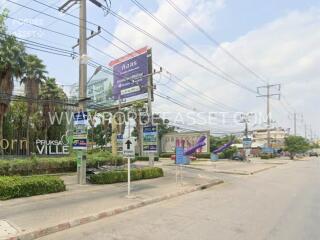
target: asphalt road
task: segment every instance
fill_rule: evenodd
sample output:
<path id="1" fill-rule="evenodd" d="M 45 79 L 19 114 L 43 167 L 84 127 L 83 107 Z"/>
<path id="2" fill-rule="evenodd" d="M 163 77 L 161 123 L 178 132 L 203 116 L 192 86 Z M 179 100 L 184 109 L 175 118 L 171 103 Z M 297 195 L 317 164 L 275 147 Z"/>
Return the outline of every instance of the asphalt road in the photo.
<path id="1" fill-rule="evenodd" d="M 102 239 L 129 240 L 133 239 L 146 240 L 180 239 L 185 240 L 203 239 L 250 240 L 270 239 L 281 240 L 320 240 L 320 160 L 305 161 L 293 162 L 250 176 L 245 176 L 231 179 L 227 183 L 199 192 L 195 192 L 178 198 L 152 205 L 78 227 L 42 238 L 48 240 L 71 239 Z"/>

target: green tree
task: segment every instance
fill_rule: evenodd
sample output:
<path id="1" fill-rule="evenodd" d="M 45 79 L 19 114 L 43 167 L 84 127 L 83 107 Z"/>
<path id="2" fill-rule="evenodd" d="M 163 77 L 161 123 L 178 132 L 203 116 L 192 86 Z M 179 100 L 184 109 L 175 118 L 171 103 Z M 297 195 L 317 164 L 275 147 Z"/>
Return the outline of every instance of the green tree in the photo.
<path id="1" fill-rule="evenodd" d="M 35 55 L 25 55 L 24 62 L 25 60 L 25 65 L 23 71 L 23 75 L 20 83 L 24 85 L 25 90 L 25 94 L 27 98 L 28 107 L 27 118 L 27 140 L 30 145 L 33 139 L 32 134 L 30 130 L 30 116 L 33 116 L 38 109 L 36 108 L 38 107 L 36 101 L 34 101 L 38 99 L 40 88 L 40 86 L 46 78 L 45 75 L 47 73 L 46 68 L 41 59 L 40 59 Z M 29 155 L 29 149 L 26 154 Z"/>
<path id="2" fill-rule="evenodd" d="M 56 122 L 52 124 L 50 121 L 50 115 L 54 116 L 56 112 L 59 117 L 64 109 L 62 104 L 58 104 L 55 102 L 61 100 L 62 103 L 67 97 L 63 89 L 58 86 L 56 82 L 55 78 L 47 77 L 40 88 L 39 98 L 42 102 L 42 117 L 41 115 L 42 122 L 42 126 L 43 136 L 45 140 L 52 140 L 57 139 L 60 135 L 66 131 L 66 118 L 60 124 Z"/>
<path id="3" fill-rule="evenodd" d="M 5 25 L 6 16 L 8 12 L 6 10 L 0 14 L 0 139 L 3 139 L 3 125 L 4 117 L 8 110 L 10 103 L 10 98 L 12 94 L 14 85 L 14 78 L 18 78 L 22 76 L 23 69 L 25 64 L 24 59 L 25 53 L 25 49 L 22 43 L 21 43 L 13 36 L 7 34 L 7 29 Z M 0 151 L 2 155 L 3 153 L 2 148 Z"/>
<path id="4" fill-rule="evenodd" d="M 290 136 L 285 139 L 285 150 L 289 152 L 290 154 L 290 158 L 293 159 L 296 154 L 299 153 L 304 153 L 309 150 L 310 146 L 307 140 L 304 138 L 300 136 Z"/>

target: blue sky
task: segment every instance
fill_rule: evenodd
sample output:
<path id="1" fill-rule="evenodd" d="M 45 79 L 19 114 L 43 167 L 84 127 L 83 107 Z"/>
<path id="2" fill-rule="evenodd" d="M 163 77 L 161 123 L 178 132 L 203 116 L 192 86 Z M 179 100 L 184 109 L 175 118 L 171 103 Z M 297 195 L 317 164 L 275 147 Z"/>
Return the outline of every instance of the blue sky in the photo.
<path id="1" fill-rule="evenodd" d="M 309 124 L 319 127 L 319 116 L 314 116 L 313 111 L 315 106 L 311 102 L 316 101 L 315 89 L 320 90 L 316 80 L 319 73 L 313 65 L 319 57 L 318 51 L 314 51 L 319 34 L 313 34 L 319 23 L 319 14 L 320 2 L 315 0 L 304 1 L 300 0 L 271 0 L 267 1 L 257 0 L 178 0 L 174 1 L 182 8 L 210 34 L 235 56 L 253 70 L 264 76 L 272 82 L 283 82 L 283 93 L 290 104 L 275 102 L 275 116 L 279 125 L 289 128 L 293 126 L 287 112 L 297 111 L 304 114 Z M 110 15 L 104 16 L 102 11 L 88 2 L 88 20 L 96 23 L 104 27 L 135 48 L 139 48 L 148 45 L 153 48 L 153 59 L 158 62 L 166 69 L 182 78 L 184 82 L 227 104 L 244 111 L 264 111 L 265 102 L 229 83 L 211 76 L 202 69 L 191 65 L 169 50 L 159 44 L 136 32 Z M 141 0 L 140 2 L 173 29 L 190 44 L 224 70 L 241 82 L 254 89 L 263 83 L 256 80 L 231 60 L 219 52 L 215 46 L 196 30 L 190 26 L 163 0 Z M 112 10 L 119 13 L 180 51 L 201 61 L 188 50 L 177 40 L 135 7 L 130 0 L 112 1 Z M 5 0 L 1 0 L 0 3 L 6 3 L 13 17 L 77 37 L 78 33 L 77 27 L 58 21 L 15 5 Z M 73 59 L 36 52 L 44 61 L 50 74 L 55 77 L 59 83 L 67 85 L 78 81 L 77 61 Z M 37 29 L 27 24 L 21 26 L 16 22 L 8 19 L 9 31 L 14 31 L 23 38 L 68 49 L 75 44 L 76 40 Z M 111 60 L 103 52 L 118 57 L 124 54 L 98 36 L 88 42 L 100 50 L 100 53 L 89 47 L 88 54 L 91 58 L 105 65 Z M 58 13 L 31 0 L 11 0 L 13 1 L 72 22 L 78 23 L 75 19 Z M 192 104 L 196 97 L 173 85 L 169 86 L 182 94 L 189 94 L 190 99 L 186 99 L 172 92 L 172 96 L 182 101 L 188 101 Z M 167 103 L 158 99 L 155 104 L 159 111 L 169 108 Z M 103 32 L 104 37 L 128 51 L 131 50 Z M 301 87 L 305 88 L 306 98 L 299 100 L 296 96 Z M 159 91 L 169 91 L 161 84 L 164 78 L 158 76 Z M 49 0 L 48 3 L 58 7 L 65 1 Z M 74 7 L 72 14 L 78 15 L 78 10 Z M 230 94 L 238 96 L 236 101 Z M 89 76 L 94 69 L 89 68 Z M 306 107 L 305 101 L 311 101 Z M 308 84 L 301 85 L 301 81 Z M 205 110 L 211 109 L 209 105 Z"/>

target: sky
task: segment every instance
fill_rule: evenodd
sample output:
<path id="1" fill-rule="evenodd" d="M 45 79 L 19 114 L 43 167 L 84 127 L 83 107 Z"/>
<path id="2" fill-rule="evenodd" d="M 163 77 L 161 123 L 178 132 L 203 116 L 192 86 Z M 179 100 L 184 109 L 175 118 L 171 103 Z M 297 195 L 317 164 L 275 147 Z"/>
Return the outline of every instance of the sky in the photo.
<path id="1" fill-rule="evenodd" d="M 159 64 L 164 72 L 153 77 L 157 86 L 156 93 L 166 95 L 184 104 L 190 110 L 156 96 L 153 106 L 155 112 L 169 112 L 168 118 L 172 120 L 179 117 L 177 113 L 181 113 L 185 122 L 185 115 L 192 110 L 194 114 L 214 112 L 216 118 L 212 124 L 202 123 L 198 119 L 196 124 L 189 119 L 184 125 L 203 130 L 208 128 L 213 132 L 235 132 L 243 130 L 243 124 L 229 120 L 241 112 L 252 112 L 256 114 L 251 121 L 250 128 L 259 128 L 265 126 L 266 100 L 255 93 L 257 87 L 272 84 L 281 84 L 280 92 L 276 86 L 270 90 L 275 93 L 282 93 L 279 101 L 275 95 L 271 101 L 271 113 L 273 125 L 293 131 L 293 113 L 297 112 L 297 132 L 304 137 L 306 124 L 308 136 L 312 132 L 319 137 L 320 117 L 318 108 L 320 87 L 318 64 L 320 59 L 320 2 L 315 0 L 272 0 L 268 1 L 256 0 L 176 0 L 172 1 L 208 33 L 216 42 L 220 43 L 220 48 L 190 24 L 164 0 L 142 0 L 138 1 L 164 23 L 185 42 L 199 53 L 198 55 L 161 26 L 129 0 L 113 0 L 111 9 L 174 48 L 180 53 L 186 55 L 198 64 L 185 59 L 173 51 L 133 29 L 110 14 L 105 16 L 104 12 L 88 1 L 88 20 L 101 26 L 136 50 L 147 45 L 152 48 L 153 54 L 154 68 L 159 71 Z M 65 15 L 31 0 L 0 0 L 0 6 L 10 9 L 10 16 L 18 20 L 8 19 L 7 23 L 10 31 L 22 38 L 70 50 L 75 43 L 79 28 L 40 13 L 45 13 L 78 24 L 77 19 Z M 38 54 L 47 66 L 49 74 L 68 89 L 68 85 L 78 82 L 78 61 L 69 57 L 56 56 L 47 53 L 37 52 L 30 49 L 27 51 Z M 112 60 L 110 56 L 117 58 L 126 54 L 117 48 L 112 43 L 128 52 L 132 50 L 104 31 L 102 35 L 89 40 L 89 44 L 99 50 L 88 47 L 88 57 L 106 66 Z M 22 24 L 19 20 L 64 33 L 72 37 L 67 37 L 45 31 L 29 24 Z M 50 0 L 45 2 L 56 7 L 60 6 L 64 1 Z M 68 11 L 73 15 L 78 15 L 78 7 L 76 6 Z M 16 4 L 22 5 L 42 12 L 38 13 Z M 88 77 L 95 69 L 88 68 Z M 221 112 L 226 112 L 223 122 Z M 91 29 L 96 30 L 96 26 L 88 25 Z M 205 66 L 209 71 L 198 65 Z M 219 76 L 211 72 L 217 72 Z"/>

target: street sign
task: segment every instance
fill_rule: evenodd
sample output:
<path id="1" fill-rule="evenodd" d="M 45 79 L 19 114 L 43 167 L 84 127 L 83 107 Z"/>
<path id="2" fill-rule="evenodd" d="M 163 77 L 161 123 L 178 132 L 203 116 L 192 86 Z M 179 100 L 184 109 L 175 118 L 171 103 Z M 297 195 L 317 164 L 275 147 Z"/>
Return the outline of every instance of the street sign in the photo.
<path id="1" fill-rule="evenodd" d="M 182 147 L 176 147 L 176 164 L 181 165 L 183 165 L 187 163 L 186 155 L 185 157 L 184 155 L 184 148 Z"/>
<path id="2" fill-rule="evenodd" d="M 129 157 L 134 157 L 135 155 L 135 142 L 134 138 L 127 138 L 123 140 L 123 156 L 126 157 L 131 158 Z"/>
<path id="3" fill-rule="evenodd" d="M 157 126 L 144 126 L 143 129 L 143 151 L 146 153 L 157 153 L 158 151 L 158 146 L 157 148 L 158 140 Z"/>
<path id="4" fill-rule="evenodd" d="M 123 152 L 123 136 L 122 134 L 118 134 L 117 137 L 117 152 L 120 154 L 124 153 Z"/>
<path id="5" fill-rule="evenodd" d="M 244 149 L 248 149 L 251 148 L 252 143 L 252 139 L 250 138 L 243 138 L 243 147 Z"/>
<path id="6" fill-rule="evenodd" d="M 78 150 L 87 150 L 88 143 L 87 138 L 87 131 L 88 117 L 88 113 L 86 112 L 78 112 L 74 113 L 73 123 L 74 127 L 73 132 L 73 141 L 72 143 L 73 149 Z"/>

